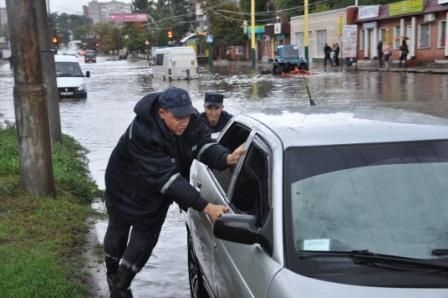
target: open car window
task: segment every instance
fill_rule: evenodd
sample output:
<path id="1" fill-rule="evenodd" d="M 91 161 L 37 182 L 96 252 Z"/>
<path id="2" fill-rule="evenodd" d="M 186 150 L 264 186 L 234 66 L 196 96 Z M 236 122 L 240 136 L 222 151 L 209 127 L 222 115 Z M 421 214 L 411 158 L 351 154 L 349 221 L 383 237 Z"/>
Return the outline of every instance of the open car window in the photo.
<path id="1" fill-rule="evenodd" d="M 225 131 L 222 137 L 219 142 L 222 145 L 227 148 L 231 151 L 235 150 L 236 148 L 247 140 L 250 133 L 250 129 L 249 128 L 238 123 L 235 123 Z M 229 189 L 230 184 L 235 168 L 228 168 L 222 171 L 216 170 L 212 170 L 213 173 L 223 191 L 227 194 Z"/>
<path id="2" fill-rule="evenodd" d="M 270 156 L 268 148 L 262 141 L 255 137 L 247 150 L 246 156 L 240 169 L 235 178 L 231 192 L 230 199 L 231 206 L 238 212 L 245 214 L 255 215 L 257 219 L 257 225 L 262 226 L 266 220 L 269 210 L 270 179 L 269 170 L 269 160 Z"/>

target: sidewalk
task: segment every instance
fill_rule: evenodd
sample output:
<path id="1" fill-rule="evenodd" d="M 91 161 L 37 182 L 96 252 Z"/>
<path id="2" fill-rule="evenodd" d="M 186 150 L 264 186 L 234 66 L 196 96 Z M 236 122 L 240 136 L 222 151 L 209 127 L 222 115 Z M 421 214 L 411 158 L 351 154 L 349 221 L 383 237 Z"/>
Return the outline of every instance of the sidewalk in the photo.
<path id="1" fill-rule="evenodd" d="M 396 61 L 392 61 L 389 68 L 383 67 L 380 68 L 377 60 L 359 60 L 356 69 L 359 71 L 385 72 L 395 72 L 418 73 L 442 74 L 448 74 L 448 65 L 442 65 L 444 64 L 434 66 L 429 64 L 421 66 L 412 66 L 406 67 L 402 66 L 400 67 Z"/>

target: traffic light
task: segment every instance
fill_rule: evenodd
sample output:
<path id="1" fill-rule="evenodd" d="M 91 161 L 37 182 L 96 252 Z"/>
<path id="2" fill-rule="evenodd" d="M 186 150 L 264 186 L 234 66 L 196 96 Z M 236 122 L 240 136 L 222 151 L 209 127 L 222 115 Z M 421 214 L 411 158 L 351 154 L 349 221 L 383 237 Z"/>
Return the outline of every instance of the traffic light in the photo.
<path id="1" fill-rule="evenodd" d="M 57 46 L 59 44 L 59 40 L 58 36 L 54 36 L 51 38 L 51 42 L 52 44 Z"/>
<path id="2" fill-rule="evenodd" d="M 167 32 L 167 35 L 169 39 L 173 38 L 173 33 L 171 30 Z"/>

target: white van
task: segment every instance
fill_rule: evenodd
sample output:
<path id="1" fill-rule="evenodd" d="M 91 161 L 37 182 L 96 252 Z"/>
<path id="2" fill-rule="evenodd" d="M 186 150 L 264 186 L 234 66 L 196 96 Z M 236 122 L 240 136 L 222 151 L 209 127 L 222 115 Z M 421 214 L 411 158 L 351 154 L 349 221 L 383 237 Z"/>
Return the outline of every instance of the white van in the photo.
<path id="1" fill-rule="evenodd" d="M 61 97 L 76 97 L 85 98 L 87 95 L 87 90 L 86 86 L 85 77 L 90 77 L 90 73 L 88 70 L 85 75 L 83 74 L 77 57 L 72 55 L 54 55 L 55 59 L 56 75 L 58 92 Z"/>
<path id="2" fill-rule="evenodd" d="M 197 67 L 197 59 L 195 51 L 192 47 L 169 47 L 165 48 L 157 49 L 154 54 L 155 62 L 153 68 L 153 76 L 165 80 L 196 79 L 198 78 Z"/>

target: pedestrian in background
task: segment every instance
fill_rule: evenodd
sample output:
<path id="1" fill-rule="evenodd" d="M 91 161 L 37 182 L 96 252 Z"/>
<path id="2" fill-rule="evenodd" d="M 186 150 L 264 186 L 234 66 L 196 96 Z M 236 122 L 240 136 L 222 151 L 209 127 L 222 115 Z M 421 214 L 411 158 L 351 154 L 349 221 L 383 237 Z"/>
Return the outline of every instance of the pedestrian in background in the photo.
<path id="1" fill-rule="evenodd" d="M 333 63 L 331 59 L 332 48 L 326 43 L 325 43 L 323 51 L 324 51 L 324 67 L 326 70 L 326 66 L 327 60 L 329 61 L 331 66 L 333 66 Z"/>
<path id="2" fill-rule="evenodd" d="M 334 63 L 332 63 L 336 66 L 339 66 L 339 60 L 340 48 L 338 43 L 334 43 L 333 46 L 332 50 L 334 54 L 333 59 L 334 59 Z"/>
<path id="3" fill-rule="evenodd" d="M 224 107 L 223 102 L 224 97 L 222 94 L 214 93 L 206 93 L 204 100 L 204 112 L 200 116 L 204 122 L 206 126 L 210 129 L 211 133 L 220 132 L 224 128 L 227 122 L 234 116 L 224 111 Z"/>
<path id="4" fill-rule="evenodd" d="M 399 66 L 401 66 L 402 62 L 403 60 L 404 62 L 404 66 L 407 67 L 407 57 L 409 53 L 409 49 L 405 39 L 403 39 L 400 48 L 400 55 Z"/>
<path id="5" fill-rule="evenodd" d="M 378 56 L 379 66 L 380 68 L 384 66 L 383 61 L 383 44 L 382 40 L 379 40 L 378 44 L 377 45 L 377 58 Z"/>
<path id="6" fill-rule="evenodd" d="M 383 51 L 384 63 L 386 68 L 389 68 L 389 60 L 392 53 L 390 46 L 387 43 L 384 47 Z"/>
<path id="7" fill-rule="evenodd" d="M 191 208 L 206 213 L 212 222 L 229 209 L 225 206 L 208 203 L 188 181 L 189 170 L 194 157 L 213 168 L 220 170 L 236 165 L 244 150 L 241 145 L 231 153 L 213 140 L 198 113 L 193 107 L 189 94 L 182 89 L 172 87 L 160 92 L 152 93 L 139 100 L 134 109 L 136 116 L 119 140 L 110 157 L 105 174 L 106 189 L 105 194 L 106 204 L 109 220 L 104 242 L 105 258 L 108 284 L 111 291 L 111 297 L 132 297 L 130 286 L 135 276 L 146 264 L 158 240 L 161 229 L 170 205 L 175 202 L 184 210 Z"/>

